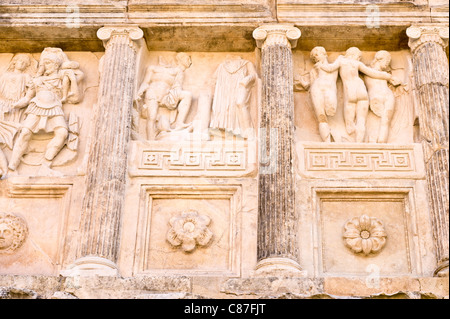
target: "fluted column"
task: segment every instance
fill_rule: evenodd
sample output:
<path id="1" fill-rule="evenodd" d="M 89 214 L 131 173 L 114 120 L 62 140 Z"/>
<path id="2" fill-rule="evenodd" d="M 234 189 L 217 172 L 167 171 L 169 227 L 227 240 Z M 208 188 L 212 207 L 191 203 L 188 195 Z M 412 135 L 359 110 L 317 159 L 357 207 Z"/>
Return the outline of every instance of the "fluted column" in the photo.
<path id="1" fill-rule="evenodd" d="M 264 25 L 254 30 L 253 35 L 261 52 L 262 102 L 260 124 L 260 142 L 259 187 L 258 252 L 257 272 L 263 272 L 275 270 L 284 270 L 297 272 L 301 270 L 298 263 L 297 222 L 295 207 L 294 173 L 293 164 L 294 150 L 293 146 L 294 130 L 293 62 L 292 51 L 301 35 L 300 30 L 290 25 L 274 24 L 272 25 Z"/>
<path id="2" fill-rule="evenodd" d="M 86 184 L 86 194 L 83 201 L 79 230 L 80 234 L 77 252 L 77 259 L 72 267 L 76 270 L 112 275 L 117 274 L 117 266 L 120 238 L 120 229 L 124 203 L 127 166 L 127 152 L 131 131 L 131 114 L 132 110 L 138 48 L 142 41 L 143 34 L 142 30 L 136 27 L 104 27 L 98 30 L 97 35 L 103 42 L 105 47 L 105 53 L 102 63 L 100 82 L 91 147 L 89 153 Z"/>
<path id="3" fill-rule="evenodd" d="M 437 267 L 434 275 L 441 276 L 448 276 L 449 266 L 449 144 L 449 65 L 445 50 L 449 39 L 448 27 L 435 25 L 419 25 L 409 27 L 406 32 L 409 38 L 409 45 L 412 51 L 415 85 L 419 99 L 418 103 L 420 128 L 425 160 L 428 189 L 428 196 L 430 205 L 437 256 Z"/>

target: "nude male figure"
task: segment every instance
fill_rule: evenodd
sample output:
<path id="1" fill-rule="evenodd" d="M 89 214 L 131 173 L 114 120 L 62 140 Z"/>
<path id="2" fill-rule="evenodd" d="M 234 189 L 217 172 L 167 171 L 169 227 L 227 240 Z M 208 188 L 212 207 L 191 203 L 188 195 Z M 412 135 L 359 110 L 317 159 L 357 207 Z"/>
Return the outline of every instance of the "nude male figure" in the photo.
<path id="1" fill-rule="evenodd" d="M 388 85 L 388 81 L 382 79 L 378 79 L 366 76 L 363 78 L 368 90 L 369 100 L 369 107 L 375 114 L 381 118 L 378 136 L 376 142 L 381 143 L 386 143 L 388 138 L 389 126 L 394 112 L 395 100 L 394 94 Z M 374 58 L 370 65 L 371 68 L 381 71 L 388 71 L 391 60 L 391 56 L 389 52 L 382 50 L 376 53 Z M 395 82 L 394 82 L 394 84 L 400 84 Z"/>
<path id="2" fill-rule="evenodd" d="M 309 80 L 307 79 L 300 78 L 299 84 L 304 88 L 309 90 L 311 99 L 316 116 L 319 123 L 319 132 L 323 141 L 328 142 L 332 141 L 327 116 L 335 116 L 337 105 L 337 91 L 336 82 L 338 75 L 338 69 L 327 71 L 327 66 L 329 65 L 325 48 L 319 46 L 312 49 L 310 53 L 310 57 L 314 64 L 313 68 L 309 74 Z"/>
<path id="3" fill-rule="evenodd" d="M 364 142 L 366 126 L 366 120 L 369 108 L 369 98 L 367 90 L 363 80 L 358 76 L 360 72 L 372 78 L 389 81 L 395 81 L 389 73 L 370 68 L 360 61 L 362 53 L 357 47 L 351 47 L 346 52 L 345 56 L 339 56 L 333 64 L 321 67 L 326 71 L 330 72 L 339 69 L 339 74 L 343 82 L 344 94 L 344 118 L 347 134 L 356 133 L 356 142 Z"/>
<path id="4" fill-rule="evenodd" d="M 177 110 L 177 116 L 175 124 L 175 129 L 180 129 L 187 126 L 184 122 L 191 107 L 192 95 L 191 93 L 182 89 L 185 70 L 191 66 L 191 60 L 188 54 L 182 53 L 178 53 L 176 57 L 177 63 L 175 67 L 162 65 L 150 66 L 147 68 L 144 80 L 137 94 L 136 101 L 144 100 L 142 113 L 142 117 L 147 119 L 147 140 L 154 140 L 159 132 L 156 125 L 159 107 L 164 107 L 170 110 Z M 170 123 L 165 123 L 165 130 L 170 130 Z"/>

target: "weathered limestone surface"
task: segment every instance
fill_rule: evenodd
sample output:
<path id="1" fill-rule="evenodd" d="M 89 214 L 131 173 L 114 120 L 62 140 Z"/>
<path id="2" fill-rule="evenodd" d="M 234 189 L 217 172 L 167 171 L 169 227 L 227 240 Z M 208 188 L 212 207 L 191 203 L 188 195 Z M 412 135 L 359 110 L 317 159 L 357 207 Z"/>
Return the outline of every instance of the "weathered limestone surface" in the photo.
<path id="1" fill-rule="evenodd" d="M 260 154 L 264 154 L 266 162 L 260 161 L 259 190 L 258 256 L 260 262 L 272 258 L 286 258 L 291 260 L 295 263 L 298 255 L 296 239 L 297 235 L 294 186 L 293 148 L 294 128 L 293 122 L 294 102 L 292 89 L 293 85 L 293 68 L 291 48 L 295 46 L 301 32 L 292 26 L 276 25 L 267 25 L 256 29 L 253 34 L 261 51 L 262 96 L 260 130 Z"/>
<path id="2" fill-rule="evenodd" d="M 93 299 L 199 299 L 208 298 L 231 299 L 235 298 L 246 299 L 416 299 L 443 299 L 448 298 L 448 280 L 444 278 L 410 278 L 406 277 L 386 278 L 382 277 L 373 282 L 356 277 L 329 277 L 312 279 L 308 278 L 268 277 L 246 278 L 209 277 L 165 276 L 142 276 L 118 278 L 114 277 L 61 277 L 35 276 L 21 276 L 1 275 L 0 280 L 0 299 Z"/>
<path id="3" fill-rule="evenodd" d="M 136 65 L 138 45 L 135 41 L 142 39 L 142 31 L 137 28 L 103 28 L 98 31 L 99 38 L 105 41 L 106 54 L 103 58 L 99 96 L 95 118 L 95 125 L 93 133 L 96 138 L 89 151 L 89 159 L 87 169 L 87 187 L 81 214 L 79 243 L 77 257 L 94 256 L 104 258 L 115 263 L 117 262 L 120 240 L 120 228 L 124 205 L 125 187 L 127 167 L 127 151 L 131 133 L 130 126 Z"/>
<path id="4" fill-rule="evenodd" d="M 149 299 L 303 299 L 448 298 L 448 41 L 448 1 L 442 0 L 294 0 L 166 0 L 69 0 L 0 0 L 0 298 L 90 299 L 94 298 Z"/>
<path id="5" fill-rule="evenodd" d="M 407 33 L 410 38 L 410 45 L 413 57 L 415 86 L 419 97 L 419 119 L 426 166 L 429 197 L 437 254 L 437 267 L 435 272 L 437 275 L 448 274 L 449 252 L 449 190 L 448 186 L 449 176 L 449 84 L 448 61 L 445 50 L 448 45 L 448 29 L 435 25 L 421 25 L 408 28 Z"/>

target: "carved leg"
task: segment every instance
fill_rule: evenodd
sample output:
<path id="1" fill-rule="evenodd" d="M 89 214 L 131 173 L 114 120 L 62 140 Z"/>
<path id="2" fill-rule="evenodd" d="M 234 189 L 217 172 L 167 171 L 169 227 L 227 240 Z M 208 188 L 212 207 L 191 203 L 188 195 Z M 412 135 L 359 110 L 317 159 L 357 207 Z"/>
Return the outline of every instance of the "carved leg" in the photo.
<path id="1" fill-rule="evenodd" d="M 17 140 L 13 149 L 12 155 L 8 167 L 10 170 L 15 171 L 17 168 L 20 162 L 21 157 L 23 156 L 27 148 L 29 142 L 32 136 L 32 131 L 27 128 L 22 128 L 19 134 L 19 136 Z"/>
<path id="2" fill-rule="evenodd" d="M 319 125 L 319 132 L 321 137 L 324 142 L 331 142 L 331 139 L 330 130 L 329 126 L 327 122 L 320 122 Z"/>
<path id="3" fill-rule="evenodd" d="M 356 115 L 356 142 L 361 143 L 365 140 L 364 139 L 366 131 L 366 122 L 369 106 L 369 101 L 365 100 L 357 102 Z"/>
<path id="4" fill-rule="evenodd" d="M 394 111 L 394 101 L 389 101 L 386 105 L 386 107 L 381 117 L 379 134 L 377 142 L 380 143 L 387 143 L 389 131 L 389 127 Z"/>
<path id="5" fill-rule="evenodd" d="M 150 140 L 155 140 L 157 134 L 156 121 L 158 109 L 158 104 L 156 100 L 149 100 L 151 101 L 147 101 L 147 113 L 148 111 L 147 118 L 147 139 Z"/>
<path id="6" fill-rule="evenodd" d="M 68 135 L 68 130 L 63 127 L 59 127 L 55 129 L 54 133 L 55 135 L 48 145 L 45 153 L 44 158 L 49 161 L 53 160 L 54 158 L 59 152 L 62 148 L 63 147 Z"/>
<path id="7" fill-rule="evenodd" d="M 344 118 L 347 134 L 351 134 L 355 132 L 355 123 L 356 107 L 356 103 L 348 102 L 346 102 L 344 108 Z"/>
<path id="8" fill-rule="evenodd" d="M 336 95 L 337 93 L 333 91 L 326 93 L 324 99 L 325 97 L 325 111 L 327 116 L 333 116 L 336 114 L 337 104 Z"/>
<path id="9" fill-rule="evenodd" d="M 246 106 L 238 105 L 238 116 L 239 122 L 241 129 L 241 135 L 245 138 L 251 137 L 253 135 L 251 131 L 252 127 L 251 122 L 250 111 L 249 106 Z"/>
<path id="10" fill-rule="evenodd" d="M 175 129 L 179 129 L 184 127 L 186 126 L 185 122 L 186 118 L 191 106 L 192 99 L 192 95 L 190 92 L 184 91 L 182 93 L 182 98 L 178 105 L 178 112 L 176 121 L 175 125 Z"/>
<path id="11" fill-rule="evenodd" d="M 7 173 L 7 164 L 8 166 L 7 160 L 3 152 L 0 147 L 0 178 Z"/>

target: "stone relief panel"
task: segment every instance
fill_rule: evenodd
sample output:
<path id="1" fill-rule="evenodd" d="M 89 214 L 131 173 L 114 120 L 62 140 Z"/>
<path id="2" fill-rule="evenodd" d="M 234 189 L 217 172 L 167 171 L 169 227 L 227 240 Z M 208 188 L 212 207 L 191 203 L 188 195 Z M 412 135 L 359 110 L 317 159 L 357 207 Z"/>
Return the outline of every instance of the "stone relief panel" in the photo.
<path id="1" fill-rule="evenodd" d="M 415 246 L 416 238 L 418 232 L 416 228 L 417 218 L 411 198 L 411 190 L 406 189 L 375 189 L 364 191 L 344 187 L 337 189 L 316 189 L 316 211 L 317 223 L 315 229 L 317 236 L 315 244 L 318 253 L 316 261 L 319 272 L 324 275 L 367 275 L 367 268 L 376 267 L 381 275 L 411 275 L 421 271 L 417 256 L 419 247 Z"/>
<path id="2" fill-rule="evenodd" d="M 260 82 L 255 67 L 256 53 L 240 53 L 158 52 L 146 52 L 141 64 L 133 113 L 132 153 L 130 157 L 129 171 L 131 176 L 178 175 L 241 176 L 251 174 L 256 170 L 257 152 L 256 143 Z"/>
<path id="3" fill-rule="evenodd" d="M 357 47 L 352 47 L 343 53 L 334 52 L 328 53 L 324 47 L 318 46 L 307 52 L 294 53 L 295 77 L 294 85 L 295 97 L 295 120 L 297 140 L 302 141 L 318 141 L 344 143 L 409 143 L 414 142 L 414 123 L 416 115 L 411 83 L 411 65 L 409 51 L 390 52 L 383 50 L 375 52 L 361 52 Z"/>
<path id="4" fill-rule="evenodd" d="M 88 134 L 92 107 L 95 103 L 98 84 L 98 60 L 102 53 L 80 52 L 65 52 L 58 48 L 49 47 L 38 53 L 0 54 L 0 175 L 4 178 L 17 175 L 52 176 L 76 175 L 77 162 L 81 159 L 80 152 L 84 149 Z"/>
<path id="5" fill-rule="evenodd" d="M 240 57 L 227 56 L 224 62 L 221 63 L 217 69 L 214 77 L 216 80 L 210 125 L 208 126 L 211 128 L 225 131 L 235 135 L 239 135 L 245 138 L 254 136 L 254 130 L 250 113 L 250 109 L 252 98 L 251 94 L 257 78 L 256 70 L 252 62 L 245 60 Z"/>
<path id="6" fill-rule="evenodd" d="M 253 61 L 255 57 L 253 53 L 232 54 L 212 53 L 193 53 L 149 52 L 143 63 L 145 71 L 141 70 L 142 78 L 139 82 L 135 103 L 135 110 L 133 122 L 135 140 L 154 141 L 171 141 L 190 140 L 197 138 L 204 140 L 214 140 L 213 134 L 222 138 L 226 135 L 247 139 L 255 137 L 255 125 L 258 118 L 257 113 L 258 96 L 257 92 L 259 81 Z"/>
<path id="7" fill-rule="evenodd" d="M 131 177 L 146 176 L 249 176 L 254 175 L 256 168 L 256 156 L 257 152 L 255 143 L 248 143 L 241 141 L 234 142 L 230 141 L 223 142 L 211 141 L 206 144 L 201 142 L 191 143 L 184 143 L 170 142 L 162 144 L 158 143 L 151 145 L 144 143 L 136 143 L 132 145 L 129 169 L 129 173 Z"/>
<path id="8" fill-rule="evenodd" d="M 236 185 L 196 185 L 192 187 L 185 185 L 167 185 L 163 186 L 141 185 L 141 203 L 138 220 L 136 251 L 134 258 L 134 274 L 141 274 L 209 274 L 219 273 L 224 274 L 238 274 L 240 261 L 241 215 L 241 187 Z"/>
<path id="9" fill-rule="evenodd" d="M 63 262 L 65 254 L 65 242 L 69 210 L 71 188 L 69 184 L 58 185 L 48 182 L 45 184 L 11 183 L 5 187 L 6 197 L 0 197 L 0 206 L 2 210 L 0 214 L 0 274 L 56 275 Z"/>
<path id="10" fill-rule="evenodd" d="M 297 144 L 297 152 L 299 160 L 297 165 L 299 176 L 310 178 L 368 179 L 398 178 L 409 179 L 425 179 L 425 172 L 423 160 L 423 151 L 420 144 L 407 144 L 403 145 L 385 144 L 365 144 L 345 143 L 347 144 L 333 143 L 328 144 L 309 142 L 306 142 Z"/>

